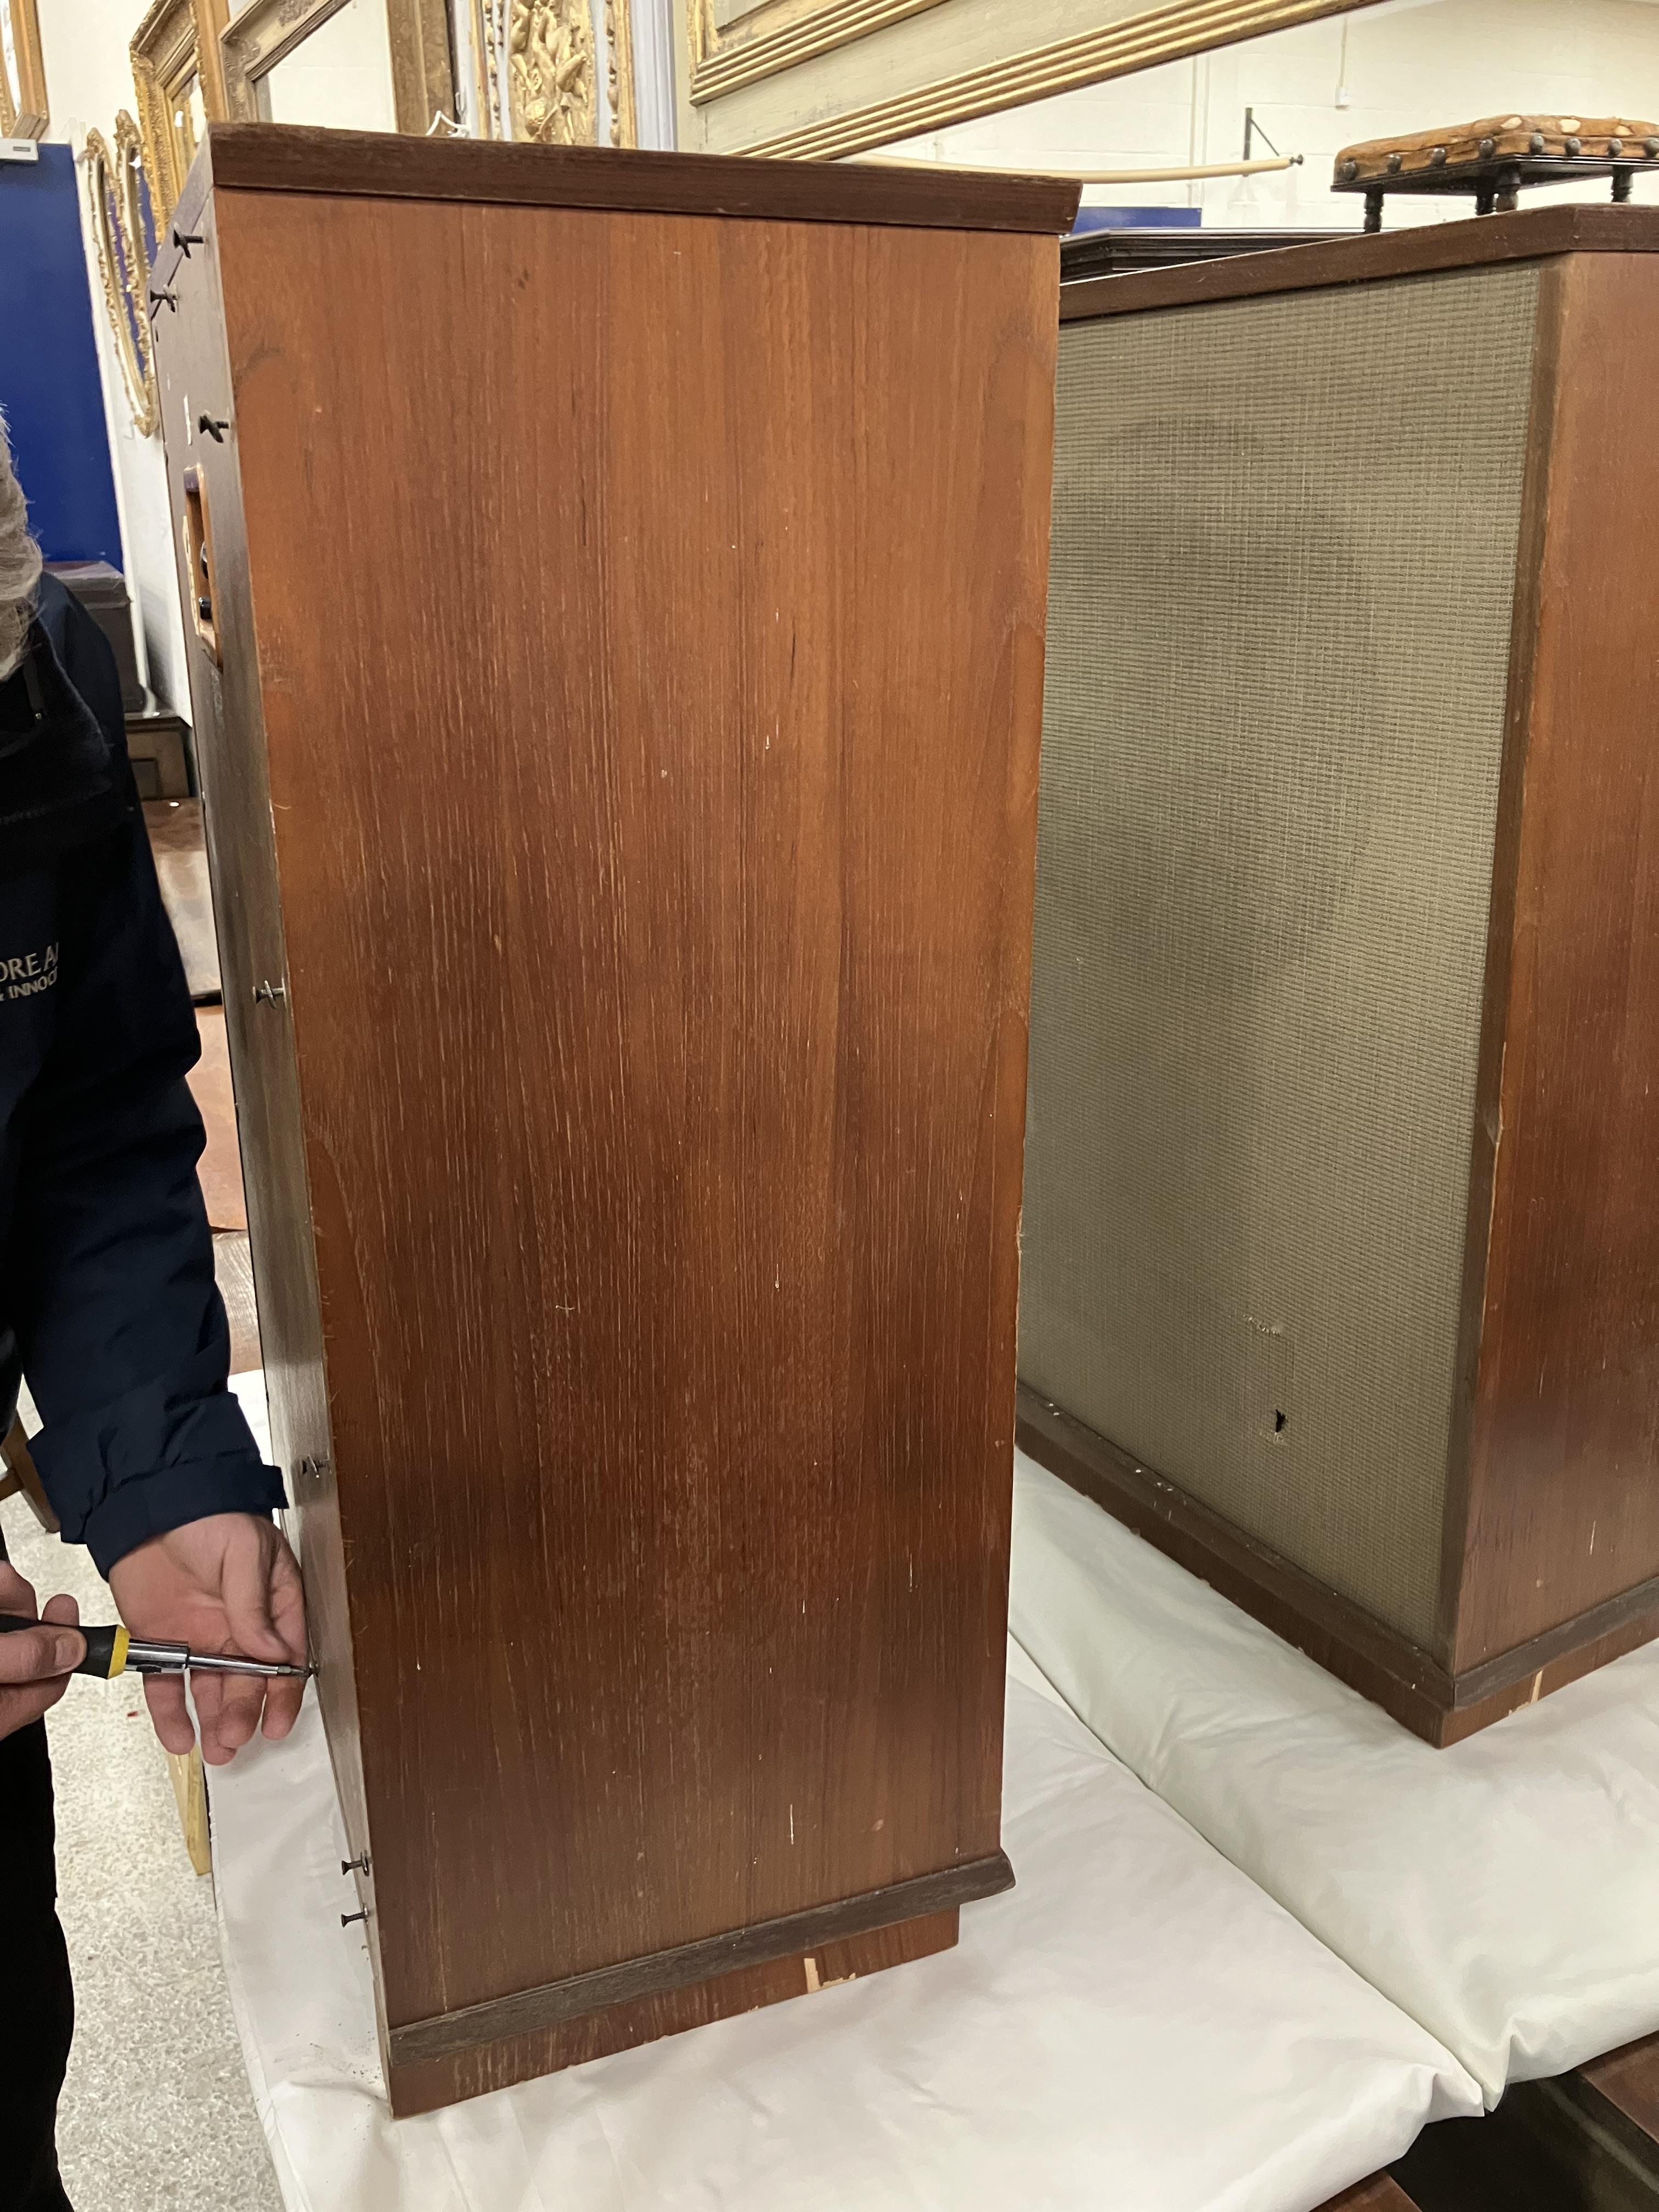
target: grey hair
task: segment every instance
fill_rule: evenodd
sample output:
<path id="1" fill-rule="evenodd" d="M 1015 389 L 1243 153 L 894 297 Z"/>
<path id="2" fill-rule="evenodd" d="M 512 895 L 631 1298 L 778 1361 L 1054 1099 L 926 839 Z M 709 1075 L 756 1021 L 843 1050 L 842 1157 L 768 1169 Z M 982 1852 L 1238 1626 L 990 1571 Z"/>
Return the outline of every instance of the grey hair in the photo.
<path id="1" fill-rule="evenodd" d="M 12 674 L 21 661 L 34 607 L 35 594 L 42 568 L 42 556 L 29 531 L 26 501 L 12 465 L 3 419 L 0 417 L 0 680 Z"/>

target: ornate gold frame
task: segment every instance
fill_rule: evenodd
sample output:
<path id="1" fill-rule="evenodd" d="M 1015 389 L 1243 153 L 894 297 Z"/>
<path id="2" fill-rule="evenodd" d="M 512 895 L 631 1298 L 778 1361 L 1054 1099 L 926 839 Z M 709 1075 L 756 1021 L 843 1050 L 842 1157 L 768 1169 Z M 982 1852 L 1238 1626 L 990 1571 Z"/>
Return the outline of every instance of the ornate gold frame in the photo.
<path id="1" fill-rule="evenodd" d="M 837 158 L 1329 15 L 1351 12 L 1364 0 L 1171 0 L 1091 28 L 791 130 L 747 140 L 714 139 L 714 149 L 799 158 Z M 945 5 L 953 0 L 772 0 L 759 11 L 773 26 L 744 37 L 714 33 L 710 0 L 680 0 L 680 31 L 690 81 L 682 119 L 740 88 Z"/>
<path id="2" fill-rule="evenodd" d="M 687 40 L 691 68 L 690 99 L 699 105 L 941 3 L 939 0 L 763 0 L 755 12 L 760 23 L 722 33 L 714 22 L 712 0 L 686 0 Z"/>
<path id="3" fill-rule="evenodd" d="M 122 177 L 119 161 L 100 133 L 94 129 L 86 135 L 86 167 L 93 236 L 106 312 L 136 431 L 142 436 L 152 435 L 159 422 L 159 398 L 148 310 L 148 262 L 141 226 L 136 238 L 130 226 L 137 208 L 137 195 Z M 137 127 L 123 117 L 136 139 Z"/>
<path id="4" fill-rule="evenodd" d="M 598 141 L 600 112 L 597 85 L 602 46 L 611 144 L 627 147 L 638 143 L 629 0 L 471 0 L 470 21 L 474 71 L 475 112 L 480 135 L 557 144 L 592 144 Z"/>
<path id="5" fill-rule="evenodd" d="M 49 120 L 47 90 L 35 0 L 0 0 L 0 12 L 9 25 L 18 81 L 14 87 L 3 60 L 3 46 L 0 44 L 0 136 L 36 138 L 43 137 Z"/>
<path id="6" fill-rule="evenodd" d="M 397 130 L 404 134 L 426 135 L 437 118 L 454 117 L 454 80 L 447 0 L 386 0 Z M 340 9 L 346 0 L 250 0 L 223 32 L 221 40 L 228 112 L 233 119 L 259 120 L 269 112 L 264 81 L 274 67 Z"/>
<path id="7" fill-rule="evenodd" d="M 209 121 L 223 119 L 228 113 L 218 42 L 227 18 L 227 0 L 155 0 L 132 38 L 130 47 L 145 166 L 158 232 L 170 219 L 196 151 L 196 136 L 185 96 L 192 78 L 199 83 L 204 112 Z"/>

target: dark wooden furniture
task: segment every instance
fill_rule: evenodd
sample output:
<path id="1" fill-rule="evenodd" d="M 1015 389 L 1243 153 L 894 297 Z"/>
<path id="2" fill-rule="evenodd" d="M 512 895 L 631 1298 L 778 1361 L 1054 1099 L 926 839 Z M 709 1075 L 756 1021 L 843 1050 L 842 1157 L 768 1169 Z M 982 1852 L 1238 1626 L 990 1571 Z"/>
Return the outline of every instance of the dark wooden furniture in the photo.
<path id="1" fill-rule="evenodd" d="M 1413 2201 L 1391 2174 L 1381 2173 L 1355 2185 L 1319 2209 L 1319 2212 L 1414 2212 Z"/>
<path id="2" fill-rule="evenodd" d="M 1064 286 L 1091 278 L 1226 258 L 1237 254 L 1285 251 L 1293 246 L 1342 240 L 1352 233 L 1335 228 L 1320 230 L 1194 228 L 1156 228 L 1149 227 L 1095 230 L 1063 240 L 1060 250 L 1060 280 Z"/>
<path id="3" fill-rule="evenodd" d="M 189 757 L 190 726 L 178 714 L 158 706 L 153 701 L 142 710 L 125 716 L 126 744 L 140 799 L 145 802 L 183 800 L 191 795 Z"/>
<path id="4" fill-rule="evenodd" d="M 1563 207 L 1067 287 L 1063 300 L 1021 1316 L 1022 1440 L 1042 1460 L 1434 1742 L 1454 1741 L 1659 1631 L 1659 764 L 1649 739 L 1656 622 L 1647 570 L 1659 551 L 1659 449 L 1644 398 L 1659 331 L 1659 216 L 1634 208 Z"/>
<path id="5" fill-rule="evenodd" d="M 133 614 L 124 576 L 106 561 L 49 562 L 46 566 L 94 618 L 109 642 L 115 657 L 124 710 L 131 713 L 143 709 L 146 694 L 137 671 Z"/>
<path id="6" fill-rule="evenodd" d="M 960 1906 L 1011 1881 L 998 1832 L 1030 889 L 1044 619 L 1058 251 L 1076 189 L 1045 182 L 215 126 L 156 268 L 155 349 L 192 640 L 192 688 L 275 1446 L 296 1495 L 323 1702 L 373 1958 L 392 2104 L 415 2111 L 948 1946 Z"/>
<path id="7" fill-rule="evenodd" d="M 1385 198 L 1390 193 L 1470 197 L 1479 215 L 1515 211 L 1522 187 L 1611 179 L 1613 201 L 1627 202 L 1635 174 L 1659 167 L 1659 125 L 1617 118 L 1509 115 L 1361 143 L 1343 149 L 1335 156 L 1333 191 L 1364 194 L 1364 230 L 1380 232 Z"/>
<path id="8" fill-rule="evenodd" d="M 1426 2128 L 1394 2171 L 1422 2212 L 1659 2212 L 1659 2037 L 1652 2037 L 1607 2055 L 1560 2076 L 1511 2085 L 1493 2112 L 1477 2124 L 1444 2121 Z"/>
<path id="9" fill-rule="evenodd" d="M 201 800 L 185 798 L 144 800 L 143 812 L 162 899 L 177 939 L 192 1000 L 198 1006 L 216 1003 L 222 994 Z"/>

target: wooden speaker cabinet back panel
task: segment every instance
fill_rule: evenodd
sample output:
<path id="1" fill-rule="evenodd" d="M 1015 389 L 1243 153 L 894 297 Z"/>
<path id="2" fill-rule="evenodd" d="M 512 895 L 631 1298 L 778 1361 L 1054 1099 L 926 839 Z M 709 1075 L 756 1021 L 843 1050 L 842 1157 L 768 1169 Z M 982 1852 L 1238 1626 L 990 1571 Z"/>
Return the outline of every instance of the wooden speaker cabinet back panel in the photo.
<path id="1" fill-rule="evenodd" d="M 1073 287 L 1065 296 L 1022 1326 L 1022 1434 L 1030 1449 L 1435 1741 L 1452 1741 L 1659 1631 L 1659 914 L 1647 691 L 1655 631 L 1644 565 L 1658 527 L 1659 454 L 1637 398 L 1659 318 L 1659 224 L 1650 211 L 1559 209 Z M 1123 465 L 1104 471 L 1093 444 L 1103 422 L 1120 441 Z M 1133 494 L 1162 460 L 1162 502 Z"/>
<path id="2" fill-rule="evenodd" d="M 298 1096 L 251 1174 L 269 1218 L 294 1206 L 285 1139 L 302 1146 L 328 1427 L 297 1490 L 336 1765 L 362 1763 L 361 1828 L 394 2103 L 437 2102 L 596 2048 L 558 2024 L 633 2002 L 610 2044 L 726 2008 L 643 2016 L 659 1993 L 920 1918 L 913 1954 L 954 1935 L 954 1907 L 1006 1881 L 999 1842 L 1001 1708 L 1030 892 L 1042 671 L 1057 251 L 1052 236 L 866 220 L 785 222 L 315 186 L 220 188 L 208 198 L 234 437 L 209 460 L 230 590 L 226 666 L 258 693 L 204 728 L 210 809 L 235 784 L 215 865 L 280 887 L 283 1000 L 250 1009 L 240 1027 L 291 1035 Z M 304 1297 L 307 1256 L 259 1237 L 255 1250 Z M 161 332 L 171 451 L 185 388 Z M 210 314 L 179 263 L 180 337 Z M 667 1955 L 750 1930 L 731 1957 Z"/>

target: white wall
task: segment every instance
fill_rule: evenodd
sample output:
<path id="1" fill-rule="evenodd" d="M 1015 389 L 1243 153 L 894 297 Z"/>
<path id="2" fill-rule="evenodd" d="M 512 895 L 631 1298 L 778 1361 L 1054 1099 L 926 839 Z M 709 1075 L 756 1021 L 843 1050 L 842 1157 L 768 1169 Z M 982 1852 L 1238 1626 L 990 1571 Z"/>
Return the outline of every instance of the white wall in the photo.
<path id="1" fill-rule="evenodd" d="M 105 311 L 99 273 L 88 238 L 88 270 L 124 541 L 124 568 L 137 618 L 141 667 L 158 697 L 189 714 L 183 626 L 179 606 L 164 462 L 160 434 L 142 440 L 136 435 Z M 96 127 L 111 141 L 117 112 L 137 112 L 128 44 L 143 9 L 132 0 L 37 0 L 50 109 L 47 139 L 69 144 L 79 157 L 88 130 Z"/>
<path id="2" fill-rule="evenodd" d="M 1385 0 L 1385 4 L 1324 20 L 906 142 L 890 150 L 976 165 L 1113 168 L 1238 161 L 1247 106 L 1283 152 L 1305 155 L 1303 167 L 1249 179 L 1089 188 L 1088 203 L 1200 206 L 1210 226 L 1336 228 L 1361 222 L 1362 199 L 1329 191 L 1333 159 L 1340 148 L 1360 141 L 1514 112 L 1659 120 L 1659 5 L 1653 0 Z M 1388 226 L 1469 215 L 1468 199 L 1395 197 L 1386 204 Z M 1545 189 L 1524 196 L 1523 205 L 1553 197 L 1607 198 L 1606 184 Z M 1638 181 L 1635 197 L 1659 203 L 1659 178 Z"/>

